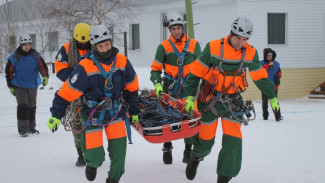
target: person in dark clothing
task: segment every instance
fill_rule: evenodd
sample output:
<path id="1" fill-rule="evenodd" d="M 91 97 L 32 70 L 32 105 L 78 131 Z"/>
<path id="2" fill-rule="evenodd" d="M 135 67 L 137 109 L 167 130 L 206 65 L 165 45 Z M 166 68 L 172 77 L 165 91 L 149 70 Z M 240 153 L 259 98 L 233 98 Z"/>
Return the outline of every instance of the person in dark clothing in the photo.
<path id="1" fill-rule="evenodd" d="M 280 83 L 280 79 L 282 76 L 282 74 L 279 62 L 278 62 L 275 60 L 276 56 L 276 52 L 270 48 L 265 48 L 263 52 L 264 54 L 264 60 L 261 61 L 261 64 L 263 68 L 267 70 L 268 75 L 268 79 L 275 85 L 275 89 L 276 97 L 278 96 L 278 90 Z M 269 113 L 268 112 L 268 97 L 264 94 L 262 92 L 262 102 L 263 118 L 264 120 L 268 120 Z M 273 111 L 276 121 L 279 121 L 283 119 L 282 115 L 281 117 L 280 107 L 278 111 Z"/>
<path id="2" fill-rule="evenodd" d="M 108 144 L 107 150 L 109 154 L 110 161 L 110 169 L 105 183 L 118 183 L 125 170 L 125 163 L 127 143 L 127 133 L 126 128 L 129 126 L 125 111 L 128 110 L 133 123 L 138 122 L 140 109 L 138 97 L 138 92 L 139 88 L 138 77 L 131 63 L 127 57 L 119 53 L 118 49 L 112 46 L 112 35 L 105 25 L 98 25 L 93 27 L 90 33 L 90 42 L 94 47 L 93 53 L 87 58 L 81 60 L 64 83 L 61 89 L 56 92 L 54 97 L 52 106 L 50 109 L 52 117 L 49 118 L 47 125 L 52 132 L 58 130 L 62 117 L 65 116 L 66 109 L 70 102 L 82 97 L 82 103 L 81 118 L 83 122 L 83 126 L 81 138 L 81 144 L 86 164 L 85 172 L 87 180 L 92 181 L 96 178 L 97 172 L 97 168 L 100 167 L 105 160 L 105 153 L 103 143 L 103 133 L 105 133 Z M 131 105 L 128 109 L 122 106 L 123 101 Z"/>
<path id="3" fill-rule="evenodd" d="M 89 35 L 91 29 L 89 25 L 85 23 L 80 23 L 75 26 L 73 34 L 73 39 L 69 42 L 64 44 L 61 48 L 57 54 L 55 64 L 56 76 L 64 83 L 69 77 L 71 73 L 76 66 L 81 60 L 90 56 L 91 51 L 91 47 Z M 77 160 L 75 164 L 78 167 L 82 167 L 86 165 L 83 154 L 81 148 L 81 135 L 80 131 L 82 127 L 82 122 L 79 111 L 71 122 L 72 124 L 72 131 L 74 139 L 75 146 L 77 150 L 78 156 Z M 71 116 L 77 109 L 81 105 L 81 100 L 80 98 L 70 103 L 67 109 L 67 113 L 64 118 L 66 125 L 68 122 L 71 118 Z"/>
<path id="4" fill-rule="evenodd" d="M 9 88 L 11 94 L 16 97 L 17 105 L 18 132 L 22 137 L 26 137 L 29 133 L 32 134 L 39 134 L 39 132 L 36 128 L 36 118 L 35 120 L 36 112 L 36 103 L 38 86 L 42 83 L 45 87 L 48 83 L 48 78 L 49 78 L 47 65 L 44 60 L 39 53 L 35 50 L 31 48 L 32 39 L 30 35 L 26 34 L 22 34 L 19 38 L 20 45 L 13 54 L 8 57 L 8 61 L 5 68 L 6 77 L 7 85 Z M 40 75 L 42 76 L 42 81 L 40 76 Z"/>

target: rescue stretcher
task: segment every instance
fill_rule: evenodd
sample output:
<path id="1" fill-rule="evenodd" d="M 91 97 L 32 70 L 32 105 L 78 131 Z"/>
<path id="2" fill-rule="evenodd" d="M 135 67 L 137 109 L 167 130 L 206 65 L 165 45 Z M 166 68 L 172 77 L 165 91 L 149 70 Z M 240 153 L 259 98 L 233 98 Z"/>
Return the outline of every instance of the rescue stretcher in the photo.
<path id="1" fill-rule="evenodd" d="M 131 125 L 144 139 L 151 143 L 162 143 L 171 141 L 179 139 L 187 138 L 193 136 L 199 132 L 200 128 L 200 121 L 201 115 L 199 111 L 195 110 L 188 114 L 185 109 L 185 104 L 178 100 L 172 97 L 165 93 L 162 93 L 158 98 L 159 103 L 164 107 L 170 105 L 176 109 L 184 114 L 184 119 L 181 121 L 169 124 L 165 124 L 161 126 L 149 127 L 144 127 L 140 125 L 142 124 L 136 123 Z M 157 96 L 155 94 L 154 90 L 150 90 L 148 96 L 146 96 L 148 100 L 157 100 Z"/>

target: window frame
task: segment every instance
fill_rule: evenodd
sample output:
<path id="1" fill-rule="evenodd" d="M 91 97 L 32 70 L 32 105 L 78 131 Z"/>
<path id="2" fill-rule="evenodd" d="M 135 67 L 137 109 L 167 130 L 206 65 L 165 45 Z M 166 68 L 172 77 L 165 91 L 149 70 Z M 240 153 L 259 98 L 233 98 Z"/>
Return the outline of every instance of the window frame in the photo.
<path id="1" fill-rule="evenodd" d="M 58 40 L 59 36 L 58 31 L 51 31 L 53 32 L 48 32 L 47 47 L 47 51 L 58 51 L 59 47 L 58 46 Z"/>
<path id="2" fill-rule="evenodd" d="M 37 44 L 35 43 L 37 43 L 36 40 L 36 34 L 30 34 L 31 38 L 32 38 L 32 42 L 31 47 L 34 49 L 36 49 Z"/>
<path id="3" fill-rule="evenodd" d="M 132 50 L 140 49 L 140 24 L 138 23 L 136 24 L 131 24 L 131 34 L 132 46 Z"/>
<path id="4" fill-rule="evenodd" d="M 272 45 L 286 45 L 287 43 L 287 29 L 288 25 L 287 20 L 288 14 L 283 12 L 268 12 L 267 15 L 267 44 Z M 283 16 L 285 17 L 280 17 Z"/>

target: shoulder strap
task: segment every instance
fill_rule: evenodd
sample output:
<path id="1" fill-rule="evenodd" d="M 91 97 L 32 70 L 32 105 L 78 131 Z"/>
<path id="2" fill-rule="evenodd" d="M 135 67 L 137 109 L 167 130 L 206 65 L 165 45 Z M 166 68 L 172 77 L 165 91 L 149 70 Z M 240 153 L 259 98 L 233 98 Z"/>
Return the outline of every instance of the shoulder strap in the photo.
<path id="1" fill-rule="evenodd" d="M 172 46 L 174 51 L 177 56 L 178 57 L 183 56 L 183 58 L 188 50 L 188 48 L 190 41 L 191 38 L 188 38 L 183 49 L 183 52 L 181 53 L 179 53 L 175 45 L 170 38 L 169 41 L 171 45 Z"/>
<path id="2" fill-rule="evenodd" d="M 182 75 L 183 73 L 183 65 L 184 57 L 186 53 L 188 50 L 188 48 L 190 41 L 191 38 L 188 38 L 183 49 L 183 52 L 180 54 L 177 49 L 175 45 L 170 38 L 169 41 L 171 45 L 172 46 L 174 51 L 178 58 L 178 62 L 177 63 L 179 67 L 179 75 Z"/>
<path id="3" fill-rule="evenodd" d="M 218 69 L 220 73 L 223 73 L 224 71 L 222 68 L 223 61 L 223 57 L 224 45 L 224 38 L 221 38 L 220 53 L 220 57 L 219 64 L 220 65 L 216 66 L 215 70 L 217 70 Z"/>
<path id="4" fill-rule="evenodd" d="M 243 73 L 245 69 L 243 66 L 244 61 L 246 54 L 246 49 L 244 46 L 242 49 L 242 55 L 240 63 L 240 67 L 238 69 L 238 73 Z"/>
<path id="5" fill-rule="evenodd" d="M 113 65 L 111 67 L 110 71 L 107 73 L 99 62 L 96 57 L 92 54 L 90 57 L 90 58 L 96 65 L 105 79 L 104 91 L 106 96 L 109 97 L 113 96 L 112 95 L 112 87 L 113 89 L 112 77 L 115 71 L 116 59 L 116 55 L 113 61 Z"/>
<path id="6" fill-rule="evenodd" d="M 91 52 L 90 50 L 87 50 L 87 52 L 85 56 L 84 57 L 84 58 L 88 58 Z M 78 57 L 79 63 L 82 59 L 82 58 L 79 53 L 79 51 L 77 51 L 78 53 Z"/>

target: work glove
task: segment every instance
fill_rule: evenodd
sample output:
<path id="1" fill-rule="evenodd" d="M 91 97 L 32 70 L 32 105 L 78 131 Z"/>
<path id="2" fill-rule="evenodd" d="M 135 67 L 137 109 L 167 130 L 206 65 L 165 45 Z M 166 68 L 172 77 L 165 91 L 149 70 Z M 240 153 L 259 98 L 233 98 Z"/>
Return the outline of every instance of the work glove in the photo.
<path id="1" fill-rule="evenodd" d="M 53 133 L 58 130 L 59 126 L 61 122 L 61 120 L 54 117 L 50 117 L 47 123 L 47 125 L 49 128 Z"/>
<path id="2" fill-rule="evenodd" d="M 276 75 L 274 78 L 275 84 L 276 85 L 280 85 L 280 75 Z"/>
<path id="3" fill-rule="evenodd" d="M 279 110 L 279 105 L 278 101 L 276 97 L 275 97 L 271 99 L 270 100 L 270 104 L 273 110 L 274 111 L 278 112 Z"/>
<path id="4" fill-rule="evenodd" d="M 9 89 L 11 94 L 14 96 L 15 96 L 15 88 L 14 87 L 10 87 Z"/>
<path id="5" fill-rule="evenodd" d="M 139 120 L 139 116 L 137 115 L 132 115 L 132 122 L 131 120 L 132 125 L 138 122 Z"/>
<path id="6" fill-rule="evenodd" d="M 189 112 L 195 109 L 195 103 L 193 99 L 194 99 L 194 96 L 188 96 L 187 101 L 186 99 L 186 104 L 185 108 L 186 112 Z"/>
<path id="7" fill-rule="evenodd" d="M 157 83 L 154 85 L 155 91 L 156 96 L 159 96 L 160 93 L 163 92 L 163 88 L 161 84 L 159 83 Z"/>
<path id="8" fill-rule="evenodd" d="M 43 77 L 43 86 L 46 86 L 48 83 L 48 77 L 44 76 L 46 77 Z"/>

